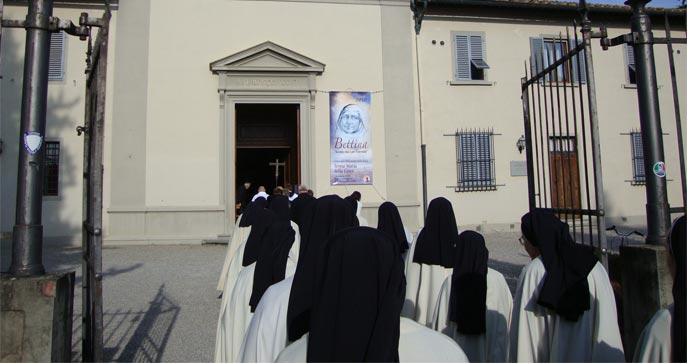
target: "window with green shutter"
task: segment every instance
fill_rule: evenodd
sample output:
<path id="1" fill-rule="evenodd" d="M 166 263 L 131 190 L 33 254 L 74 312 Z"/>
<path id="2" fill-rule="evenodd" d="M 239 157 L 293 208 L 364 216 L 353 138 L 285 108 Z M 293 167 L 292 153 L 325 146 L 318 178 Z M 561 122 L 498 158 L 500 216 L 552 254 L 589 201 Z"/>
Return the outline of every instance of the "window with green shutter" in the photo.
<path id="1" fill-rule="evenodd" d="M 554 37 L 530 37 L 531 61 L 534 75 L 538 74 L 576 48 L 575 41 L 571 39 L 567 40 Z M 583 52 L 579 52 L 569 60 L 558 66 L 541 80 L 545 82 L 556 82 L 554 81 L 586 84 L 586 73 Z"/>
<path id="2" fill-rule="evenodd" d="M 485 40 L 484 33 L 466 32 L 453 32 L 454 56 L 454 81 L 486 80 L 485 70 L 490 68 L 486 61 L 485 50 Z"/>
<path id="3" fill-rule="evenodd" d="M 58 31 L 60 32 L 51 33 L 50 40 L 49 68 L 48 81 L 60 81 L 64 80 L 64 57 L 65 35 L 64 31 Z"/>
<path id="4" fill-rule="evenodd" d="M 629 84 L 636 84 L 636 74 L 635 67 L 634 50 L 632 46 L 626 44 L 624 45 L 625 53 L 625 59 L 627 67 L 626 73 Z"/>

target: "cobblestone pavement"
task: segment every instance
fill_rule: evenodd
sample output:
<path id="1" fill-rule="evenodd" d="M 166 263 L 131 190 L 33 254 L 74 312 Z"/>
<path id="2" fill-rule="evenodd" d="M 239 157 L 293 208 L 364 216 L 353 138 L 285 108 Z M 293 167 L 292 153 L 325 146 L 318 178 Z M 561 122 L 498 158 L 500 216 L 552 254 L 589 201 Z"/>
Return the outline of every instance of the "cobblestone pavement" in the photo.
<path id="1" fill-rule="evenodd" d="M 213 360 L 216 325 L 220 303 L 215 289 L 226 251 L 226 245 L 152 245 L 148 246 L 115 246 L 103 248 L 104 334 L 105 357 L 107 361 L 145 361 L 208 362 Z M 519 233 L 511 232 L 492 232 L 484 234 L 490 254 L 490 266 L 504 274 L 510 287 L 514 291 L 520 270 L 529 260 L 518 241 Z M 44 246 L 44 264 L 49 272 L 72 270 L 77 271 L 74 310 L 73 361 L 81 361 L 81 279 L 80 248 Z M 1 268 L 4 272 L 9 267 L 11 256 L 10 242 L 3 240 L 1 252 Z"/>

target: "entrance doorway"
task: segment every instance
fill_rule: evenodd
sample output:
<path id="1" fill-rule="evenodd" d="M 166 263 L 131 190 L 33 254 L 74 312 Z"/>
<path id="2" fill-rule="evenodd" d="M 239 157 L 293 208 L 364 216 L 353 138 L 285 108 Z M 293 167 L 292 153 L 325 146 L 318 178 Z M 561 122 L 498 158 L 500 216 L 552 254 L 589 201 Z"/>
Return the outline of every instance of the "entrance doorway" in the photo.
<path id="1" fill-rule="evenodd" d="M 235 104 L 236 130 L 235 190 L 240 189 L 245 181 L 250 181 L 255 192 L 260 185 L 265 186 L 267 193 L 271 194 L 276 186 L 290 186 L 300 184 L 300 104 L 275 104 L 239 103 Z"/>

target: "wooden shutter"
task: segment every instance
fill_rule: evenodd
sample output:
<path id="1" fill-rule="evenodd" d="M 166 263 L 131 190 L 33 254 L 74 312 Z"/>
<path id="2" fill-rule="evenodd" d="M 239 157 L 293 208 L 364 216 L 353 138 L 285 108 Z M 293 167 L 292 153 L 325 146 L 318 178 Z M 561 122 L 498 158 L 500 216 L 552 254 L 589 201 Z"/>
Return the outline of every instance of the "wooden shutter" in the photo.
<path id="1" fill-rule="evenodd" d="M 573 83 L 579 83 L 586 84 L 586 71 L 585 66 L 584 51 L 582 51 L 572 58 L 572 67 Z M 574 49 L 576 45 L 574 39 L 569 39 L 569 46 L 570 50 Z M 582 44 L 582 40 L 578 40 L 578 44 Z M 578 63 L 579 61 L 579 72 L 578 72 Z"/>
<path id="2" fill-rule="evenodd" d="M 484 50 L 484 40 L 482 36 L 478 35 L 470 35 L 470 58 L 472 65 L 479 69 L 488 69 L 489 67 L 485 61 Z"/>
<path id="3" fill-rule="evenodd" d="M 634 51 L 633 47 L 626 44 L 624 45 L 625 51 L 625 56 L 627 64 L 629 68 L 635 69 L 635 64 Z"/>
<path id="4" fill-rule="evenodd" d="M 465 134 L 461 136 L 461 147 L 462 169 L 462 180 L 459 181 L 465 186 L 474 186 L 474 182 L 478 174 L 476 162 L 477 158 L 476 151 L 476 144 L 474 134 Z"/>
<path id="5" fill-rule="evenodd" d="M 471 80 L 470 66 L 469 41 L 469 36 L 462 34 L 456 34 L 454 39 L 455 49 L 455 79 L 459 81 L 467 80 Z"/>
<path id="6" fill-rule="evenodd" d="M 478 181 L 478 185 L 483 186 L 492 184 L 491 161 L 491 152 L 490 141 L 491 135 L 486 133 L 476 134 L 477 138 L 477 148 L 476 152 L 478 157 L 478 170 L 479 174 Z"/>
<path id="7" fill-rule="evenodd" d="M 626 73 L 628 82 L 632 84 L 636 84 L 636 73 L 635 63 L 634 50 L 633 46 L 625 44 L 624 46 L 625 50 L 625 57 L 627 66 Z"/>
<path id="8" fill-rule="evenodd" d="M 59 31 L 61 32 L 51 33 L 50 40 L 49 67 L 49 73 L 48 78 L 50 81 L 63 80 L 64 78 L 64 49 L 65 35 L 63 31 Z"/>
<path id="9" fill-rule="evenodd" d="M 533 71 L 533 75 L 540 73 L 544 68 L 543 50 L 544 46 L 544 39 L 541 37 L 530 37 L 530 46 L 531 50 L 530 59 L 532 66 Z"/>

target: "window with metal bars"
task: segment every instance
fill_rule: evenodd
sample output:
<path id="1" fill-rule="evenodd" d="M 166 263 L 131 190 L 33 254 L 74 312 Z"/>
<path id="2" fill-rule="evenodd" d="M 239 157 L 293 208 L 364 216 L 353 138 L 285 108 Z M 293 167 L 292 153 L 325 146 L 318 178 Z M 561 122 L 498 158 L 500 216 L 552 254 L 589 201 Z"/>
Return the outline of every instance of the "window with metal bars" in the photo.
<path id="1" fill-rule="evenodd" d="M 635 131 L 630 132 L 631 148 L 632 155 L 633 177 L 631 181 L 632 185 L 644 185 L 646 182 L 646 177 L 644 165 L 643 150 L 642 138 L 640 132 L 635 130 Z"/>
<path id="2" fill-rule="evenodd" d="M 457 165 L 457 182 L 456 191 L 475 191 L 496 190 L 494 160 L 493 137 L 494 135 L 493 130 L 467 131 L 464 130 L 456 132 Z"/>
<path id="3" fill-rule="evenodd" d="M 548 67 L 560 59 L 568 55 L 570 51 L 575 49 L 576 44 L 574 39 L 563 39 L 555 37 L 542 37 L 530 37 L 531 64 L 533 65 L 533 73 L 538 74 L 544 71 Z M 566 82 L 576 84 L 586 84 L 586 74 L 585 63 L 583 53 L 577 53 L 568 60 L 554 69 L 553 71 L 545 75 L 540 82 Z M 581 44 L 581 39 L 577 41 Z"/>
<path id="4" fill-rule="evenodd" d="M 48 76 L 48 81 L 60 81 L 64 80 L 64 56 L 65 34 L 62 30 L 58 32 L 52 33 L 50 35 L 49 71 Z"/>
<path id="5" fill-rule="evenodd" d="M 45 145 L 44 174 L 43 179 L 43 196 L 59 196 L 59 188 L 60 146 L 60 142 L 52 141 L 47 141 Z"/>
<path id="6" fill-rule="evenodd" d="M 454 81 L 486 80 L 485 70 L 490 68 L 486 62 L 485 51 L 485 38 L 484 33 L 466 32 L 453 32 L 454 58 Z"/>

